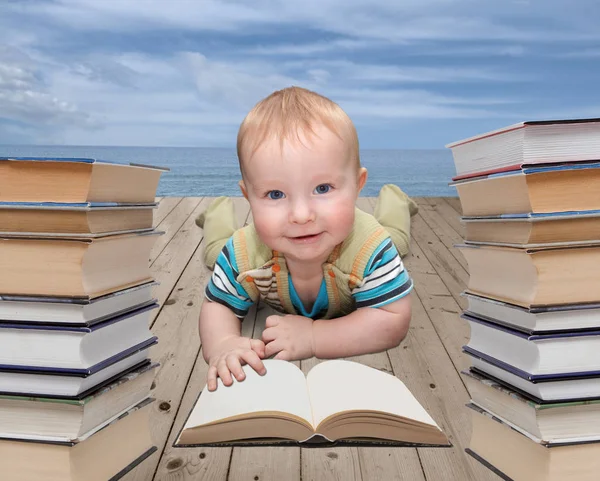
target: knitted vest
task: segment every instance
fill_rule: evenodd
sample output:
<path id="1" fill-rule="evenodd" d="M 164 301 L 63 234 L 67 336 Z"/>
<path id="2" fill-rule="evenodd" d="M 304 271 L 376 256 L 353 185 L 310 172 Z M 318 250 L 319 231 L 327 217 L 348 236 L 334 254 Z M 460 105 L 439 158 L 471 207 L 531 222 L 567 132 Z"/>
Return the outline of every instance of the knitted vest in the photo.
<path id="1" fill-rule="evenodd" d="M 324 318 L 328 319 L 345 315 L 355 310 L 355 303 L 351 295 L 351 290 L 362 284 L 365 268 L 374 251 L 389 235 L 373 216 L 356 208 L 354 226 L 349 236 L 340 244 L 336 246 L 323 266 L 323 273 L 329 301 L 329 306 Z M 289 293 L 289 272 L 283 255 L 267 247 L 259 238 L 253 224 L 236 231 L 233 236 L 234 252 L 240 274 L 237 278 L 255 304 L 260 299 L 277 311 L 292 314 L 298 314 L 293 306 Z"/>

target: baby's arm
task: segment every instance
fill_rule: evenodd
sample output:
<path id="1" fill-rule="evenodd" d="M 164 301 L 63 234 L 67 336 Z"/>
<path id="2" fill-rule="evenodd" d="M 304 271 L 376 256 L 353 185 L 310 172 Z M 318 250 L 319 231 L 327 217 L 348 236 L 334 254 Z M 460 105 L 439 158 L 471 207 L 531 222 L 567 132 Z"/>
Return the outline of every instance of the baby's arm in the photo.
<path id="1" fill-rule="evenodd" d="M 383 351 L 398 346 L 407 335 L 411 316 L 411 296 L 409 294 L 394 302 L 377 308 L 361 308 L 343 317 L 327 320 L 317 320 L 313 324 L 314 355 L 318 358 L 339 358 Z"/>
<path id="2" fill-rule="evenodd" d="M 246 363 L 260 374 L 264 374 L 266 370 L 261 360 L 265 355 L 265 344 L 260 340 L 241 337 L 241 321 L 225 306 L 216 302 L 204 301 L 201 311 L 199 322 L 199 330 L 204 360 L 208 363 L 207 387 L 209 391 L 214 391 L 217 386 L 217 377 L 221 378 L 225 386 L 233 384 L 232 373 L 239 382 L 246 378 L 242 368 L 242 363 Z"/>
<path id="3" fill-rule="evenodd" d="M 262 338 L 266 345 L 265 352 L 266 358 L 275 355 L 276 359 L 299 360 L 315 356 L 319 358 L 339 358 L 383 351 L 398 345 L 407 334 L 411 316 L 411 299 L 409 294 L 389 304 L 377 308 L 363 307 L 345 316 L 335 319 L 314 321 L 309 318 L 297 315 L 269 316 L 266 320 L 266 328 L 263 332 Z"/>
<path id="4" fill-rule="evenodd" d="M 352 290 L 352 295 L 358 307 L 354 312 L 336 319 L 312 321 L 308 318 L 295 315 L 281 316 L 268 316 L 262 338 L 266 345 L 265 355 L 288 360 L 303 359 L 314 356 L 321 358 L 336 358 L 378 352 L 397 346 L 407 334 L 411 316 L 411 297 L 412 281 L 406 271 L 396 248 L 388 237 L 378 246 L 367 264 L 362 282 Z"/>

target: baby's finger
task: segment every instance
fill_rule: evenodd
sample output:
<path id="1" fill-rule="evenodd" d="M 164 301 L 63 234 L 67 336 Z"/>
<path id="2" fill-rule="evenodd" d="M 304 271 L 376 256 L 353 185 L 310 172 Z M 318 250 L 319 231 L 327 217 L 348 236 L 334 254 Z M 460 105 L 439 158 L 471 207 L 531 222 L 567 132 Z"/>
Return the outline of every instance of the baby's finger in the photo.
<path id="1" fill-rule="evenodd" d="M 267 328 L 263 331 L 262 336 L 262 341 L 266 344 L 276 339 L 276 330 L 272 328 Z"/>
<path id="2" fill-rule="evenodd" d="M 266 318 L 265 325 L 267 328 L 276 326 L 279 322 L 280 316 L 275 315 L 271 315 Z"/>
<path id="3" fill-rule="evenodd" d="M 239 381 L 243 381 L 246 377 L 240 362 L 240 359 L 237 354 L 229 354 L 227 357 L 227 365 L 229 370 L 234 377 Z"/>
<path id="4" fill-rule="evenodd" d="M 217 370 L 216 366 L 210 366 L 208 370 L 207 377 L 207 387 L 209 391 L 213 391 L 216 390 L 217 386 Z"/>
<path id="5" fill-rule="evenodd" d="M 225 386 L 229 386 L 232 385 L 233 381 L 230 371 L 228 367 L 225 359 L 221 359 L 217 365 L 218 375 L 222 381 Z"/>
<path id="6" fill-rule="evenodd" d="M 265 358 L 269 358 L 283 349 L 278 342 L 278 341 L 275 340 L 266 344 L 265 353 Z"/>
<path id="7" fill-rule="evenodd" d="M 242 359 L 260 375 L 265 375 L 266 371 L 264 364 L 258 356 L 255 351 L 249 350 L 251 351 L 245 351 L 242 355 Z"/>
<path id="8" fill-rule="evenodd" d="M 274 359 L 289 360 L 291 359 L 291 357 L 288 351 L 284 350 L 282 350 L 277 353 L 277 354 L 274 358 Z"/>
<path id="9" fill-rule="evenodd" d="M 265 355 L 265 344 L 262 340 L 258 339 L 251 339 L 250 341 L 251 349 L 262 359 Z"/>

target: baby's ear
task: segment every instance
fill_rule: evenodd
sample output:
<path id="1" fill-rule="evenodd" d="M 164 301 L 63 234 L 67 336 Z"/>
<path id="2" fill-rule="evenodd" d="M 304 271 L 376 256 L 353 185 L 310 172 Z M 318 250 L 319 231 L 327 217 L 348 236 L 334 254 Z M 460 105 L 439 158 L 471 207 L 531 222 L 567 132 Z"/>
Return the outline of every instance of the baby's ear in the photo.
<path id="1" fill-rule="evenodd" d="M 248 200 L 247 190 L 246 189 L 245 184 L 243 180 L 240 180 L 239 183 L 240 188 L 244 197 Z"/>
<path id="2" fill-rule="evenodd" d="M 358 188 L 359 192 L 361 191 L 365 184 L 367 180 L 368 174 L 367 169 L 363 167 L 362 166 L 359 170 L 358 179 Z"/>

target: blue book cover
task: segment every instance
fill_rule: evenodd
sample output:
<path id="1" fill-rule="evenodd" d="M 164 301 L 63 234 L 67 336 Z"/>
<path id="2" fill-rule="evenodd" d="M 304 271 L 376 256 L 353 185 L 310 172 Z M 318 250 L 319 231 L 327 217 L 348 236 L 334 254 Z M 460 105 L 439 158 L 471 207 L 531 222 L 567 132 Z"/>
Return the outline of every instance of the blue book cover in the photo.
<path id="1" fill-rule="evenodd" d="M 156 281 L 150 281 L 128 288 L 117 291 L 101 296 L 92 299 L 88 298 L 66 297 L 46 296 L 24 296 L 16 295 L 0 294 L 0 301 L 15 302 L 53 303 L 64 304 L 89 305 L 118 296 L 127 294 L 131 292 L 145 288 L 149 286 L 152 287 L 159 285 L 160 283 Z"/>
<path id="2" fill-rule="evenodd" d="M 600 217 L 600 210 L 586 210 L 582 211 L 572 211 L 543 213 L 532 213 L 505 214 L 478 216 L 462 216 L 461 220 L 466 222 L 487 221 L 518 220 L 534 221 L 570 219 L 586 217 Z"/>
<path id="3" fill-rule="evenodd" d="M 21 393 L 0 391 L 0 395 L 12 398 L 15 397 L 23 397 L 29 399 L 33 399 L 37 398 L 44 399 L 54 399 L 70 401 L 81 401 L 91 396 L 96 396 L 99 392 L 125 377 L 133 375 L 136 371 L 140 373 L 158 367 L 159 363 L 154 363 L 149 359 L 145 359 L 120 372 L 85 391 L 75 396 L 57 395 L 51 395 L 44 393 Z"/>
<path id="4" fill-rule="evenodd" d="M 0 209 L 5 209 L 56 210 L 82 210 L 86 211 L 93 210 L 112 210 L 137 209 L 154 209 L 158 207 L 158 203 L 126 203 L 104 202 L 63 203 L 53 202 L 0 202 Z"/>
<path id="5" fill-rule="evenodd" d="M 549 172 L 567 171 L 587 169 L 600 169 L 600 159 L 592 161 L 571 162 L 540 164 L 523 164 L 518 168 L 510 170 L 479 175 L 465 178 L 458 178 L 447 185 L 451 186 L 459 185 L 464 183 L 509 176 L 526 175 Z"/>
<path id="6" fill-rule="evenodd" d="M 158 338 L 154 336 L 145 341 L 129 348 L 86 369 L 80 369 L 49 367 L 27 366 L 0 364 L 0 372 L 24 373 L 64 376 L 87 377 L 120 361 L 150 347 L 158 343 Z"/>
<path id="7" fill-rule="evenodd" d="M 0 321 L 0 330 L 5 329 L 31 330 L 44 331 L 56 331 L 86 333 L 90 333 L 109 326 L 121 321 L 128 319 L 136 315 L 155 309 L 159 307 L 158 303 L 153 303 L 139 308 L 104 320 L 89 326 L 63 325 L 35 323 L 20 323 Z"/>
<path id="8" fill-rule="evenodd" d="M 477 323 L 502 332 L 522 338 L 529 341 L 540 341 L 552 339 L 587 337 L 600 336 L 600 329 L 595 328 L 575 331 L 571 330 L 567 331 L 535 332 L 518 329 L 493 320 L 481 318 L 466 311 L 459 316 L 468 321 Z"/>
<path id="9" fill-rule="evenodd" d="M 463 352 L 471 356 L 481 360 L 533 383 L 569 380 L 592 378 L 596 378 L 600 377 L 600 371 L 592 371 L 576 372 L 552 374 L 541 374 L 537 375 L 526 372 L 486 354 L 471 348 L 467 346 L 463 346 Z"/>
<path id="10" fill-rule="evenodd" d="M 71 158 L 49 157 L 0 157 L 0 161 L 19 161 L 42 162 L 63 162 L 92 164 L 99 163 L 115 165 L 122 165 L 140 167 L 154 169 L 164 171 L 168 171 L 171 169 L 165 167 L 136 163 L 131 163 L 111 161 L 107 161 L 98 159 L 84 158 Z"/>

